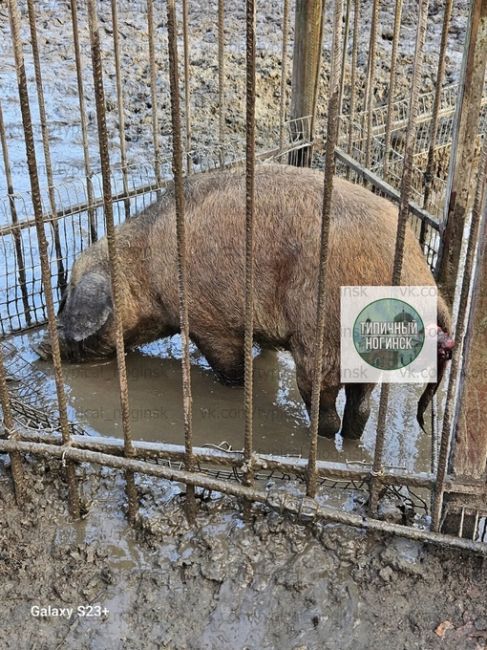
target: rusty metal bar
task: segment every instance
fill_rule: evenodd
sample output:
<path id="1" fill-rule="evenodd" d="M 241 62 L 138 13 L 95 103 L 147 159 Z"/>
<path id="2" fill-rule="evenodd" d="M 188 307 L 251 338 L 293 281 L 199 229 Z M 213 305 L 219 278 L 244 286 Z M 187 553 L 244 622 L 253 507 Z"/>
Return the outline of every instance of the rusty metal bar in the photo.
<path id="1" fill-rule="evenodd" d="M 420 0 L 418 8 L 418 19 L 415 50 L 411 86 L 409 111 L 400 194 L 400 199 L 393 268 L 391 283 L 395 286 L 400 284 L 403 262 L 406 231 L 409 214 L 409 210 L 416 135 L 416 120 L 418 108 L 418 102 L 422 78 L 423 56 L 427 25 L 428 11 L 428 0 Z M 369 507 L 371 513 L 375 513 L 377 508 L 380 484 L 378 479 L 383 471 L 383 456 L 385 440 L 387 411 L 389 396 L 389 384 L 382 384 L 380 397 L 376 440 L 373 465 L 373 477 L 371 481 Z"/>
<path id="2" fill-rule="evenodd" d="M 118 19 L 118 0 L 111 0 L 112 24 L 113 34 L 114 56 L 116 80 L 117 107 L 118 113 L 118 125 L 120 149 L 120 155 L 122 174 L 122 178 L 124 191 L 127 195 L 129 190 L 127 162 L 127 158 L 125 136 L 125 117 L 121 69 L 120 54 L 119 22 Z M 128 199 L 124 201 L 125 217 L 130 218 L 130 200 Z"/>
<path id="3" fill-rule="evenodd" d="M 313 378 L 311 399 L 310 420 L 310 433 L 311 437 L 307 473 L 307 496 L 315 497 L 317 475 L 316 471 L 319 421 L 320 397 L 321 392 L 323 357 L 323 344 L 325 324 L 326 279 L 329 254 L 330 215 L 335 167 L 335 149 L 338 133 L 340 79 L 341 37 L 343 0 L 335 0 L 332 43 L 332 62 L 331 62 L 327 125 L 327 137 L 325 153 L 324 182 L 321 231 L 318 294 L 314 348 Z"/>
<path id="4" fill-rule="evenodd" d="M 344 152 L 344 151 L 337 147 L 335 151 L 335 155 L 339 160 L 382 192 L 390 199 L 394 202 L 400 204 L 401 193 L 383 180 L 381 177 L 367 169 Z M 409 201 L 408 209 L 410 213 L 421 220 L 426 222 L 429 227 L 439 232 L 439 225 L 432 215 L 422 208 L 415 202 Z"/>
<path id="5" fill-rule="evenodd" d="M 362 462 L 340 463 L 318 460 L 316 465 L 318 478 L 362 482 L 371 478 L 372 466 Z M 280 456 L 272 454 L 253 453 L 254 470 L 281 471 L 288 474 L 305 478 L 307 470 L 307 459 L 298 457 Z M 161 460 L 184 462 L 186 451 L 184 445 L 154 442 L 133 441 L 134 458 L 150 460 Z M 203 465 L 240 468 L 245 464 L 243 451 L 229 451 L 209 446 L 207 447 L 193 447 L 193 455 L 196 467 Z M 385 486 L 404 486 L 432 489 L 436 481 L 436 472 L 407 472 L 388 467 L 380 477 L 381 483 Z M 101 452 L 119 456 L 124 454 L 124 441 L 117 438 L 73 434 L 71 438 L 71 447 Z M 487 486 L 483 480 L 464 479 L 460 481 L 448 476 L 445 482 L 445 492 L 452 492 L 456 494 L 466 494 L 483 497 L 487 497 Z M 55 445 L 63 444 L 59 434 L 20 429 L 17 438 L 22 441 L 45 443 Z"/>
<path id="6" fill-rule="evenodd" d="M 349 122 L 348 145 L 347 151 L 349 156 L 352 156 L 353 140 L 353 132 L 356 108 L 357 82 L 358 50 L 360 35 L 359 29 L 360 25 L 360 0 L 355 0 L 354 5 L 354 18 L 353 33 L 352 56 L 351 67 L 352 65 L 351 84 L 350 109 L 349 114 Z M 348 165 L 347 170 L 347 179 L 350 175 L 350 168 Z"/>
<path id="7" fill-rule="evenodd" d="M 293 139 L 303 139 L 307 141 L 311 139 L 310 123 L 307 129 L 303 120 L 304 133 L 300 133 L 296 128 L 298 121 L 304 118 L 312 117 L 314 109 L 317 85 L 317 78 L 319 74 L 320 45 L 323 26 L 323 0 L 310 0 L 303 2 L 296 0 L 295 9 L 295 29 L 292 78 L 293 82 L 291 104 L 291 119 L 297 120 L 294 126 Z M 297 156 L 292 156 L 289 162 L 298 166 L 308 166 L 311 161 L 311 155 L 309 147 L 299 151 Z"/>
<path id="8" fill-rule="evenodd" d="M 18 271 L 18 277 L 25 317 L 27 326 L 30 326 L 32 322 L 29 303 L 27 283 L 24 258 L 22 247 L 22 241 L 21 230 L 18 226 L 18 218 L 15 201 L 13 182 L 10 163 L 4 123 L 2 107 L 0 101 L 0 136 L 4 166 L 7 184 L 7 191 L 9 202 L 9 207 L 11 216 L 12 228 L 11 232 L 13 237 Z"/>
<path id="9" fill-rule="evenodd" d="M 465 440 L 465 431 L 460 428 L 460 411 L 462 403 L 462 397 L 456 402 L 461 374 L 467 370 L 470 363 L 484 362 L 485 349 L 476 352 L 478 359 L 472 358 L 472 334 L 470 322 L 476 323 L 475 308 L 479 305 L 487 286 L 485 277 L 476 278 L 479 282 L 477 286 L 473 286 L 472 304 L 470 314 L 467 310 L 472 280 L 477 241 L 480 245 L 478 267 L 479 271 L 486 258 L 485 249 L 487 214 L 487 198 L 485 188 L 487 173 L 487 136 L 484 140 L 481 161 L 481 173 L 477 180 L 469 238 L 467 246 L 455 333 L 456 345 L 453 354 L 444 412 L 439 455 L 436 490 L 432 513 L 433 529 L 438 531 L 440 527 L 443 504 L 444 489 L 449 461 L 452 435 L 455 430 L 462 432 Z M 469 414 L 473 418 L 474 434 L 481 437 L 485 426 L 485 416 L 479 411 L 472 410 Z M 481 394 L 485 390 L 484 367 L 476 367 L 469 369 L 475 372 L 474 381 L 478 382 Z M 457 471 L 461 465 L 457 448 L 455 459 Z M 482 394 L 476 398 L 482 400 L 476 404 L 479 410 L 484 398 Z M 469 329 L 469 339 L 466 339 L 467 322 Z M 460 443 L 463 458 L 466 451 Z M 479 314 L 485 320 L 485 314 Z M 484 329 L 482 325 L 480 337 Z M 479 240 L 480 231 L 482 235 Z"/>
<path id="10" fill-rule="evenodd" d="M 9 0 L 9 13 L 19 94 L 20 105 L 25 138 L 26 152 L 37 236 L 38 241 L 42 281 L 48 316 L 48 328 L 52 352 L 56 390 L 59 412 L 59 418 L 64 444 L 69 445 L 70 435 L 65 394 L 59 342 L 56 324 L 56 319 L 51 282 L 50 266 L 48 256 L 48 245 L 44 227 L 42 212 L 42 202 L 37 167 L 34 136 L 29 101 L 27 81 L 23 55 L 20 28 L 20 13 L 17 0 Z M 75 518 L 79 518 L 79 500 L 76 480 L 75 467 L 73 463 L 67 463 L 66 472 L 68 487 L 68 500 L 70 513 Z"/>
<path id="11" fill-rule="evenodd" d="M 314 79 L 314 88 L 312 110 L 309 128 L 309 138 L 310 144 L 308 156 L 309 158 L 309 165 L 311 165 L 313 156 L 314 130 L 316 119 L 318 101 L 319 91 L 320 75 L 322 56 L 322 51 L 325 17 L 325 0 L 322 0 L 321 17 L 318 48 L 318 54 L 316 66 L 316 73 Z"/>
<path id="12" fill-rule="evenodd" d="M 254 226 L 255 163 L 255 92 L 256 60 L 255 50 L 256 44 L 256 25 L 255 0 L 246 0 L 246 175 L 245 212 L 246 216 L 245 227 L 246 234 L 245 239 L 245 320 L 244 343 L 244 406 L 245 412 L 244 435 L 244 456 L 246 465 L 245 482 L 247 486 L 253 485 L 253 468 L 252 464 L 253 448 L 253 357 L 252 353 L 253 345 L 254 307 L 254 262 L 253 258 Z"/>
<path id="13" fill-rule="evenodd" d="M 386 181 L 388 166 L 391 141 L 391 136 L 393 117 L 393 105 L 395 92 L 397 71 L 397 58 L 402 14 L 403 0 L 396 0 L 394 20 L 390 75 L 389 89 L 386 124 L 384 147 L 383 177 Z"/>
<path id="14" fill-rule="evenodd" d="M 178 279 L 180 324 L 182 344 L 183 406 L 185 446 L 185 465 L 186 471 L 190 472 L 194 470 L 194 462 L 192 446 L 192 402 L 189 346 L 190 342 L 190 336 L 188 306 L 188 280 L 186 239 L 184 215 L 185 207 L 180 110 L 178 60 L 176 22 L 176 12 L 174 0 L 167 0 L 169 70 L 173 140 L 173 160 L 172 165 L 175 188 L 175 195 Z M 188 484 L 187 493 L 187 512 L 190 519 L 194 516 L 195 510 L 194 488 Z"/>
<path id="15" fill-rule="evenodd" d="M 487 0 L 472 0 L 470 16 L 464 52 L 463 65 L 454 129 L 448 184 L 448 196 L 445 205 L 445 222 L 438 268 L 438 280 L 448 304 L 453 305 L 461 254 L 465 221 L 472 206 L 474 190 L 474 181 L 478 167 L 476 152 L 480 112 L 487 61 Z"/>
<path id="16" fill-rule="evenodd" d="M 14 425 L 7 384 L 7 378 L 5 370 L 3 353 L 0 345 L 0 404 L 2 412 L 3 425 L 4 433 L 8 440 L 19 441 L 19 437 L 16 429 Z M 10 455 L 12 475 L 16 501 L 19 506 L 22 506 L 25 498 L 25 485 L 23 468 L 21 455 L 19 451 L 10 451 Z M 3 437 L 3 433 L 0 438 Z"/>
<path id="17" fill-rule="evenodd" d="M 224 165 L 224 156 L 223 154 L 225 137 L 225 71 L 224 67 L 225 31 L 224 27 L 225 9 L 225 0 L 218 0 L 218 75 L 219 129 L 218 133 L 220 166 Z"/>
<path id="18" fill-rule="evenodd" d="M 28 12 L 34 67 L 39 113 L 41 132 L 48 185 L 48 193 L 51 212 L 54 216 L 56 213 L 56 206 L 49 139 L 49 132 L 47 124 L 47 117 L 45 107 L 44 95 L 36 27 L 36 17 L 35 6 L 33 0 L 27 0 Z M 57 269 L 58 273 L 57 280 L 59 289 L 64 292 L 66 285 L 66 274 L 63 261 L 63 255 L 57 222 L 51 221 L 52 226 Z"/>
<path id="19" fill-rule="evenodd" d="M 123 332 L 122 311 L 122 282 L 123 274 L 118 249 L 113 213 L 113 207 L 111 195 L 111 181 L 107 126 L 106 121 L 101 48 L 99 33 L 96 0 L 87 0 L 95 98 L 99 141 L 99 149 L 101 166 L 106 235 L 110 265 L 111 289 L 113 300 L 113 319 L 115 335 L 117 364 L 120 390 L 120 400 L 125 453 L 127 457 L 133 456 L 133 445 L 131 435 L 128 389 Z M 128 518 L 131 523 L 135 521 L 138 499 L 133 471 L 128 470 L 125 475 L 128 504 Z"/>
<path id="20" fill-rule="evenodd" d="M 49 458 L 64 458 L 69 461 L 84 462 L 147 475 L 202 488 L 211 491 L 217 491 L 251 501 L 265 504 L 281 513 L 286 512 L 298 517 L 302 523 L 318 522 L 322 519 L 381 533 L 392 534 L 427 543 L 433 543 L 483 554 L 487 554 L 487 544 L 470 540 L 364 517 L 358 514 L 341 511 L 327 506 L 320 506 L 312 499 L 292 496 L 287 494 L 268 492 L 234 482 L 220 480 L 198 473 L 194 473 L 132 459 L 112 456 L 107 454 L 68 447 L 64 449 L 58 446 L 41 443 L 23 442 L 0 440 L 0 451 L 8 453 L 19 449 L 24 453 L 30 453 Z"/>
<path id="21" fill-rule="evenodd" d="M 436 142 L 439 119 L 439 114 L 441 106 L 441 98 L 446 66 L 446 54 L 448 38 L 448 33 L 452 12 L 453 0 L 446 0 L 443 21 L 438 64 L 436 83 L 429 139 L 430 137 L 426 169 L 424 175 L 424 187 L 423 206 L 426 210 L 428 207 L 431 185 L 433 178 L 433 170 L 435 146 Z M 420 242 L 423 247 L 426 230 L 422 228 L 420 235 Z"/>
<path id="22" fill-rule="evenodd" d="M 91 243 L 96 242 L 98 238 L 96 219 L 96 213 L 94 205 L 94 194 L 92 180 L 92 173 L 90 160 L 88 134 L 87 119 L 84 94 L 83 71 L 79 37 L 79 32 L 77 12 L 77 0 L 70 0 L 71 14 L 77 79 L 77 84 L 79 104 L 83 152 L 87 192 L 88 204 L 87 208 Z"/>
<path id="23" fill-rule="evenodd" d="M 373 120 L 374 96 L 376 72 L 377 31 L 379 19 L 379 14 L 380 0 L 373 0 L 372 8 L 368 63 L 367 68 L 367 73 L 366 94 L 365 98 L 366 106 L 365 105 L 366 124 L 365 166 L 370 169 L 371 167 Z"/>
<path id="24" fill-rule="evenodd" d="M 345 76 L 345 66 L 347 58 L 348 48 L 348 44 L 350 25 L 350 20 L 351 4 L 352 0 L 347 0 L 345 17 L 345 21 L 343 42 L 342 61 L 340 79 L 340 86 L 339 109 L 339 115 L 343 114 L 342 113 Z"/>
<path id="25" fill-rule="evenodd" d="M 192 129 L 191 106 L 191 98 L 190 79 L 191 75 L 190 64 L 190 52 L 189 29 L 189 13 L 188 0 L 182 0 L 183 22 L 183 36 L 184 58 L 184 84 L 185 114 L 186 158 L 186 163 L 187 173 L 191 175 L 192 169 L 192 160 L 191 156 L 192 142 Z"/>
<path id="26" fill-rule="evenodd" d="M 160 151 L 160 137 L 157 106 L 157 92 L 156 81 L 157 77 L 155 53 L 154 31 L 153 0 L 147 0 L 147 13 L 148 31 L 149 53 L 150 80 L 151 92 L 152 118 L 153 145 L 154 147 L 154 169 L 158 187 L 160 186 L 161 182 Z"/>
<path id="27" fill-rule="evenodd" d="M 287 57 L 289 28 L 289 0 L 284 0 L 283 6 L 282 29 L 281 67 L 280 100 L 279 148 L 279 151 L 282 152 L 284 145 L 284 134 L 285 116 L 287 100 L 286 83 L 287 85 Z"/>

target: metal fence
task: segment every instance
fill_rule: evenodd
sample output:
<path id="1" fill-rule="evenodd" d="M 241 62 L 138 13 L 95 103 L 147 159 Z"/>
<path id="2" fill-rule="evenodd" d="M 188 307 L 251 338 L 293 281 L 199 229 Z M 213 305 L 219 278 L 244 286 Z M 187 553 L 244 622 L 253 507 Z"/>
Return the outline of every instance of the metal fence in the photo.
<path id="1" fill-rule="evenodd" d="M 125 3 L 121 0 L 57 3 L 7 1 L 11 36 L 2 43 L 8 61 L 0 72 L 4 88 L 0 108 L 0 126 L 5 188 L 0 215 L 0 319 L 2 336 L 47 323 L 53 354 L 58 412 L 46 415 L 40 394 L 29 392 L 29 365 L 22 366 L 12 345 L 0 344 L 0 396 L 5 434 L 0 451 L 11 454 L 13 479 L 19 504 L 24 500 L 23 453 L 59 458 L 66 470 L 71 514 L 80 516 L 75 463 L 88 462 L 125 470 L 129 521 L 136 520 L 138 497 L 134 474 L 140 473 L 185 483 L 189 517 L 196 511 L 195 488 L 220 491 L 293 513 L 305 521 L 320 518 L 484 552 L 487 506 L 485 433 L 461 425 L 458 412 L 472 404 L 482 388 L 465 380 L 465 372 L 483 341 L 473 327 L 482 317 L 485 272 L 486 164 L 484 79 L 487 8 L 486 0 L 472 0 L 458 85 L 445 85 L 453 0 L 445 0 L 434 85 L 425 93 L 423 72 L 428 25 L 428 1 L 422 0 L 413 7 L 396 0 L 386 56 L 378 34 L 382 4 L 348 0 L 271 3 L 266 17 L 248 0 L 244 9 L 225 0 L 210 2 Z M 331 199 L 335 172 L 366 185 L 399 205 L 395 261 L 389 283 L 400 285 L 407 223 L 413 228 L 451 303 L 457 292 L 456 349 L 450 373 L 444 417 L 432 416 L 431 472 L 406 472 L 385 466 L 384 443 L 388 428 L 389 386 L 382 385 L 373 464 L 360 466 L 318 459 L 318 433 Z M 254 174 L 258 160 L 320 165 L 325 171 L 309 449 L 308 458 L 289 458 L 255 453 L 253 437 Z M 184 176 L 236 164 L 246 167 L 244 450 L 194 448 L 192 437 L 192 407 L 184 191 Z M 178 282 L 182 342 L 184 445 L 133 441 L 120 304 L 121 267 L 115 227 L 161 195 L 168 182 L 174 184 L 177 226 Z M 69 418 L 56 322 L 56 306 L 65 290 L 68 270 L 81 251 L 101 237 L 107 237 L 111 271 L 123 441 L 88 436 Z M 432 518 L 431 530 L 381 521 L 376 511 L 383 493 L 403 487 L 426 496 L 417 497 Z M 63 80 L 56 82 L 56 66 L 39 13 L 45 10 L 70 31 L 64 66 L 72 65 L 71 86 L 65 90 L 67 113 L 57 107 L 57 120 L 48 117 L 52 95 L 63 93 Z M 352 485 L 368 492 L 368 518 L 320 504 L 315 497 L 322 484 Z M 307 490 L 301 497 L 265 491 L 259 481 L 267 477 L 300 477 Z M 208 51 L 192 48 L 192 14 L 203 11 L 212 27 L 207 33 Z M 123 41 L 137 34 L 146 55 L 138 69 L 127 68 Z M 64 130 L 64 145 L 78 146 L 80 167 L 66 162 L 66 147 L 58 152 L 57 128 Z M 387 58 L 389 68 L 384 101 L 377 106 L 379 64 Z M 146 161 L 132 161 L 127 143 L 138 132 Z M 129 84 L 135 74 L 147 79 L 147 94 L 138 97 Z M 279 26 L 279 38 L 265 40 L 265 23 L 270 14 Z M 413 51 L 401 56 L 401 43 L 414 25 Z M 459 460 L 463 448 L 479 452 L 474 462 Z M 457 526 L 456 536 L 441 532 L 445 519 Z M 195 66 L 212 67 L 208 77 L 195 75 Z M 368 56 L 361 62 L 359 55 L 365 38 Z M 9 372 L 21 378 L 12 388 Z M 469 237 L 465 245 L 464 226 L 469 223 Z M 19 140 L 27 153 L 19 156 Z M 262 119 L 262 106 L 270 110 Z"/>

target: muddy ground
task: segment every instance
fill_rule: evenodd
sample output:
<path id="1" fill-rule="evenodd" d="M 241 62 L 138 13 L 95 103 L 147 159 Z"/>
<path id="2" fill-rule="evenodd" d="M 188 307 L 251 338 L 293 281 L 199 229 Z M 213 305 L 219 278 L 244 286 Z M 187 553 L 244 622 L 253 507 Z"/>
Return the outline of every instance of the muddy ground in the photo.
<path id="1" fill-rule="evenodd" d="M 85 465 L 78 468 L 86 516 L 79 524 L 68 523 L 65 486 L 59 479 L 57 463 L 27 461 L 28 503 L 23 512 L 17 509 L 4 463 L 0 462 L 0 544 L 1 648 L 6 650 L 67 648 L 83 650 L 156 649 L 284 649 L 356 650 L 372 648 L 466 650 L 482 650 L 487 647 L 487 615 L 484 598 L 487 591 L 487 561 L 478 556 L 426 546 L 397 538 L 377 537 L 355 529 L 329 524 L 302 525 L 261 507 L 254 508 L 249 522 L 244 522 L 238 503 L 219 495 L 200 501 L 196 524 L 191 528 L 186 522 L 178 487 L 163 481 L 138 480 L 142 505 L 137 528 L 129 529 L 123 518 L 124 491 L 121 475 L 105 469 L 100 477 Z M 71 615 L 44 617 L 33 616 L 36 607 L 75 608 Z M 100 616 L 81 617 L 76 608 L 93 605 L 92 615 L 105 608 Z"/>

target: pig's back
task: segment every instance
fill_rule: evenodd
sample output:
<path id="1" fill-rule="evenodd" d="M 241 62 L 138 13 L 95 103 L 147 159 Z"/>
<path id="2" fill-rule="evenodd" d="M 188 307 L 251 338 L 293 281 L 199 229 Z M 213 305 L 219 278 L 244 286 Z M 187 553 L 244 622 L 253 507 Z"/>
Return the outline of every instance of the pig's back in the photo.
<path id="1" fill-rule="evenodd" d="M 262 165 L 257 167 L 255 176 L 254 247 L 255 297 L 255 322 L 257 335 L 277 344 L 288 339 L 292 334 L 293 323 L 302 316 L 303 309 L 311 315 L 316 312 L 316 301 L 324 178 L 320 171 L 281 165 Z M 196 175 L 187 185 L 185 213 L 191 309 L 194 318 L 212 319 L 238 331 L 242 329 L 245 267 L 245 174 L 241 171 Z M 391 284 L 397 217 L 397 209 L 389 202 L 359 186 L 337 177 L 334 181 L 332 201 L 327 282 L 329 325 L 337 326 L 339 309 L 339 287 L 343 285 Z M 413 233 L 408 231 L 403 279 L 404 284 L 431 284 L 433 280 Z M 174 219 L 165 220 L 164 238 L 174 240 L 175 227 Z"/>

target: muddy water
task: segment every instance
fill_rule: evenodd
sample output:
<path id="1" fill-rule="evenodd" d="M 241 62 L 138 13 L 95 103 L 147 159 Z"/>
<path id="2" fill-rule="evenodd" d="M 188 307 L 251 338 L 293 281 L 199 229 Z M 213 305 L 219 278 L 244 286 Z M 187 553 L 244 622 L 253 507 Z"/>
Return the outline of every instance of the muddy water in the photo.
<path id="1" fill-rule="evenodd" d="M 179 336 L 149 344 L 126 355 L 133 439 L 183 444 L 182 382 L 181 377 L 181 350 Z M 255 351 L 254 419 L 254 438 L 256 451 L 280 454 L 307 454 L 309 446 L 309 420 L 296 385 L 293 359 L 287 352 Z M 243 389 L 221 385 L 196 347 L 191 347 L 194 445 L 229 443 L 233 449 L 241 449 L 243 445 L 244 414 L 243 407 Z M 122 436 L 116 362 L 112 360 L 102 363 L 64 365 L 64 375 L 71 416 L 93 434 L 109 436 Z M 430 440 L 420 429 L 415 420 L 417 398 L 423 387 L 403 385 L 392 387 L 389 409 L 389 426 L 385 449 L 385 461 L 389 467 L 422 470 L 429 470 Z M 319 457 L 327 460 L 363 462 L 370 461 L 373 455 L 379 396 L 377 388 L 373 396 L 372 414 L 361 442 L 344 440 L 338 435 L 335 440 L 319 439 Z M 39 360 L 32 348 L 43 334 L 39 331 L 15 339 L 23 355 L 52 380 L 52 365 Z M 54 401 L 53 381 L 44 383 L 43 391 Z M 339 413 L 343 410 L 344 396 L 342 391 L 338 399 Z"/>

